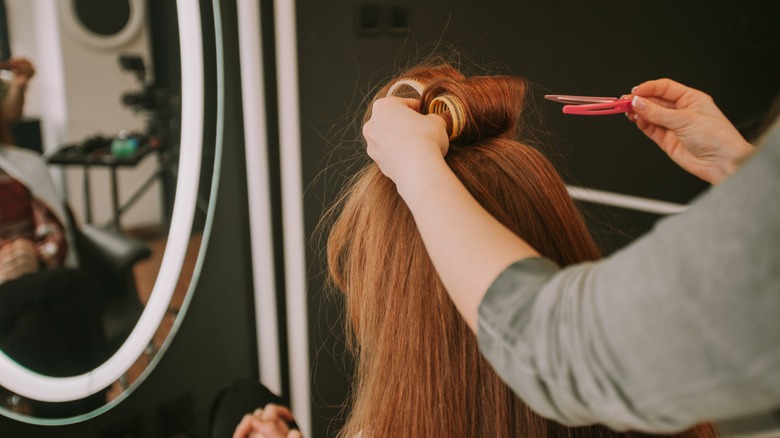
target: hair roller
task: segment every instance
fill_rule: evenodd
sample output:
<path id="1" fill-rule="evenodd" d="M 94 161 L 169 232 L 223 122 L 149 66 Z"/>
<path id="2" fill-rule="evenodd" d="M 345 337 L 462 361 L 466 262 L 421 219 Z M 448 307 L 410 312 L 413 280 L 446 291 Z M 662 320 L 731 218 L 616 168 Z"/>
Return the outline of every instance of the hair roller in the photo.
<path id="1" fill-rule="evenodd" d="M 449 137 L 451 141 L 457 139 L 462 132 L 465 121 L 464 107 L 460 99 L 452 95 L 444 94 L 438 96 L 431 100 L 428 110 L 428 113 L 433 114 L 440 114 L 449 113 L 451 120 L 451 129 L 450 127 Z"/>
<path id="2" fill-rule="evenodd" d="M 385 97 L 392 97 L 407 98 L 420 99 L 423 93 L 425 86 L 420 81 L 410 78 L 401 78 L 392 85 L 388 90 Z"/>
<path id="3" fill-rule="evenodd" d="M 505 76 L 476 76 L 459 80 L 443 80 L 432 82 L 425 90 L 422 100 L 429 113 L 448 114 L 452 117 L 452 128 L 449 139 L 463 145 L 475 144 L 492 137 L 515 137 L 519 126 L 519 118 L 522 111 L 525 88 L 523 79 Z"/>

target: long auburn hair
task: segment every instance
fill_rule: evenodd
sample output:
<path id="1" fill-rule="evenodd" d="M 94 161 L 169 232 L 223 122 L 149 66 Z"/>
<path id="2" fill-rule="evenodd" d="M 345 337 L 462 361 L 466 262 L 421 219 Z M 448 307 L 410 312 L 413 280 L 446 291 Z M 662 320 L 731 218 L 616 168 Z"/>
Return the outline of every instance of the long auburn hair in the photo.
<path id="1" fill-rule="evenodd" d="M 351 396 L 351 410 L 339 436 L 352 438 L 361 433 L 363 438 L 415 436 L 526 437 L 588 437 L 645 436 L 640 434 L 621 434 L 601 426 L 569 428 L 534 414 L 500 379 L 478 350 L 476 338 L 454 307 L 431 262 L 411 214 L 392 181 L 383 175 L 376 164 L 370 162 L 351 179 L 330 212 L 336 216 L 328 236 L 327 255 L 330 279 L 343 294 L 346 307 L 347 345 L 355 357 L 355 375 Z M 526 84 L 521 78 L 505 76 L 479 76 L 467 78 L 449 64 L 419 65 L 398 76 L 414 78 L 427 85 L 422 97 L 423 112 L 433 98 L 444 92 L 456 96 L 465 104 L 466 121 L 462 136 L 452 142 L 445 161 L 479 203 L 498 220 L 560 266 L 600 258 L 599 251 L 555 168 L 538 150 L 517 140 L 522 135 L 520 123 Z M 703 437 L 715 436 L 710 426 L 703 425 L 676 436 Z M 378 91 L 374 99 L 384 96 L 394 80 Z"/>

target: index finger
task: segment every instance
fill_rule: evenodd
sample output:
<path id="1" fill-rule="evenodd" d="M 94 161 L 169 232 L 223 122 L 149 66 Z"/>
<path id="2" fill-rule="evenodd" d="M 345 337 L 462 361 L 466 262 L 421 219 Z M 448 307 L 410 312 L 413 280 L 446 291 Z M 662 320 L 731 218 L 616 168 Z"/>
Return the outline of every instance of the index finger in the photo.
<path id="1" fill-rule="evenodd" d="M 367 124 L 373 120 L 377 114 L 392 114 L 405 113 L 409 108 L 419 114 L 420 110 L 420 101 L 415 99 L 392 97 L 385 97 L 374 100 L 371 105 L 370 110 L 366 115 L 363 121 Z"/>
<path id="2" fill-rule="evenodd" d="M 420 112 L 421 105 L 421 101 L 419 99 L 407 98 L 402 98 L 402 99 L 407 106 L 412 109 L 418 112 Z"/>
<path id="3" fill-rule="evenodd" d="M 674 102 L 678 101 L 684 94 L 692 89 L 682 84 L 670 79 L 665 78 L 655 80 L 647 81 L 639 85 L 632 90 L 632 93 L 644 97 L 655 97 Z"/>
<path id="4" fill-rule="evenodd" d="M 401 102 L 411 109 L 415 110 L 415 111 L 419 112 L 421 107 L 421 103 L 419 99 L 409 98 L 405 98 L 394 96 L 388 96 L 380 99 L 385 99 L 389 101 L 396 101 Z"/>

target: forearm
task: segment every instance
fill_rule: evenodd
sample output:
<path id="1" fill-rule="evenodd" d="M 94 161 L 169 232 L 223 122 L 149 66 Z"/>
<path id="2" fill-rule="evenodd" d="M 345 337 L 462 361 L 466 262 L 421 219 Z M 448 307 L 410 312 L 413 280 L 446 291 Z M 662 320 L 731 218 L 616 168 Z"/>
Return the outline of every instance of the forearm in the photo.
<path id="1" fill-rule="evenodd" d="M 476 332 L 478 307 L 488 288 L 502 270 L 518 260 L 539 255 L 534 249 L 490 215 L 470 194 L 442 159 L 431 166 L 425 166 L 414 180 L 414 187 L 406 190 L 402 183 L 399 190 L 413 214 L 424 243 L 435 268 L 454 303 L 472 330 Z"/>
<path id="2" fill-rule="evenodd" d="M 13 122 L 19 120 L 22 114 L 25 100 L 26 85 L 12 84 L 2 102 L 3 106 L 3 113 L 7 122 Z"/>

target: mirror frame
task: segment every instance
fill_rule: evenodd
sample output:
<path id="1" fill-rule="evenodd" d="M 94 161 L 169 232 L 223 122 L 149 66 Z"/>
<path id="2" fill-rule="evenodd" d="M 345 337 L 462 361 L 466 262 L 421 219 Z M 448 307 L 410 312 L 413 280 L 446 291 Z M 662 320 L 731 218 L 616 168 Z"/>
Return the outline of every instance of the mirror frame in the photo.
<path id="1" fill-rule="evenodd" d="M 200 4 L 198 0 L 177 0 L 177 9 L 181 57 L 182 95 L 181 149 L 175 199 L 169 236 L 159 273 L 148 302 L 137 324 L 122 346 L 105 362 L 90 372 L 72 377 L 54 377 L 38 374 L 19 365 L 0 350 L 0 385 L 24 397 L 47 402 L 65 402 L 85 398 L 110 386 L 122 376 L 145 351 L 162 321 L 179 279 L 190 237 L 197 204 L 203 144 L 204 109 L 204 89 L 203 36 L 201 25 Z M 221 151 L 221 138 L 220 129 L 223 111 L 222 69 L 221 62 L 222 46 L 221 35 L 217 28 L 215 39 L 217 59 L 217 133 L 215 159 L 209 205 L 203 239 L 184 302 L 170 332 L 157 353 L 138 378 L 116 398 L 96 409 L 74 417 L 64 418 L 37 418 L 18 414 L 0 407 L 0 414 L 22 422 L 45 425 L 71 424 L 92 418 L 110 409 L 126 398 L 148 376 L 169 346 L 185 314 L 200 273 L 212 225 L 216 193 L 218 188 Z"/>

